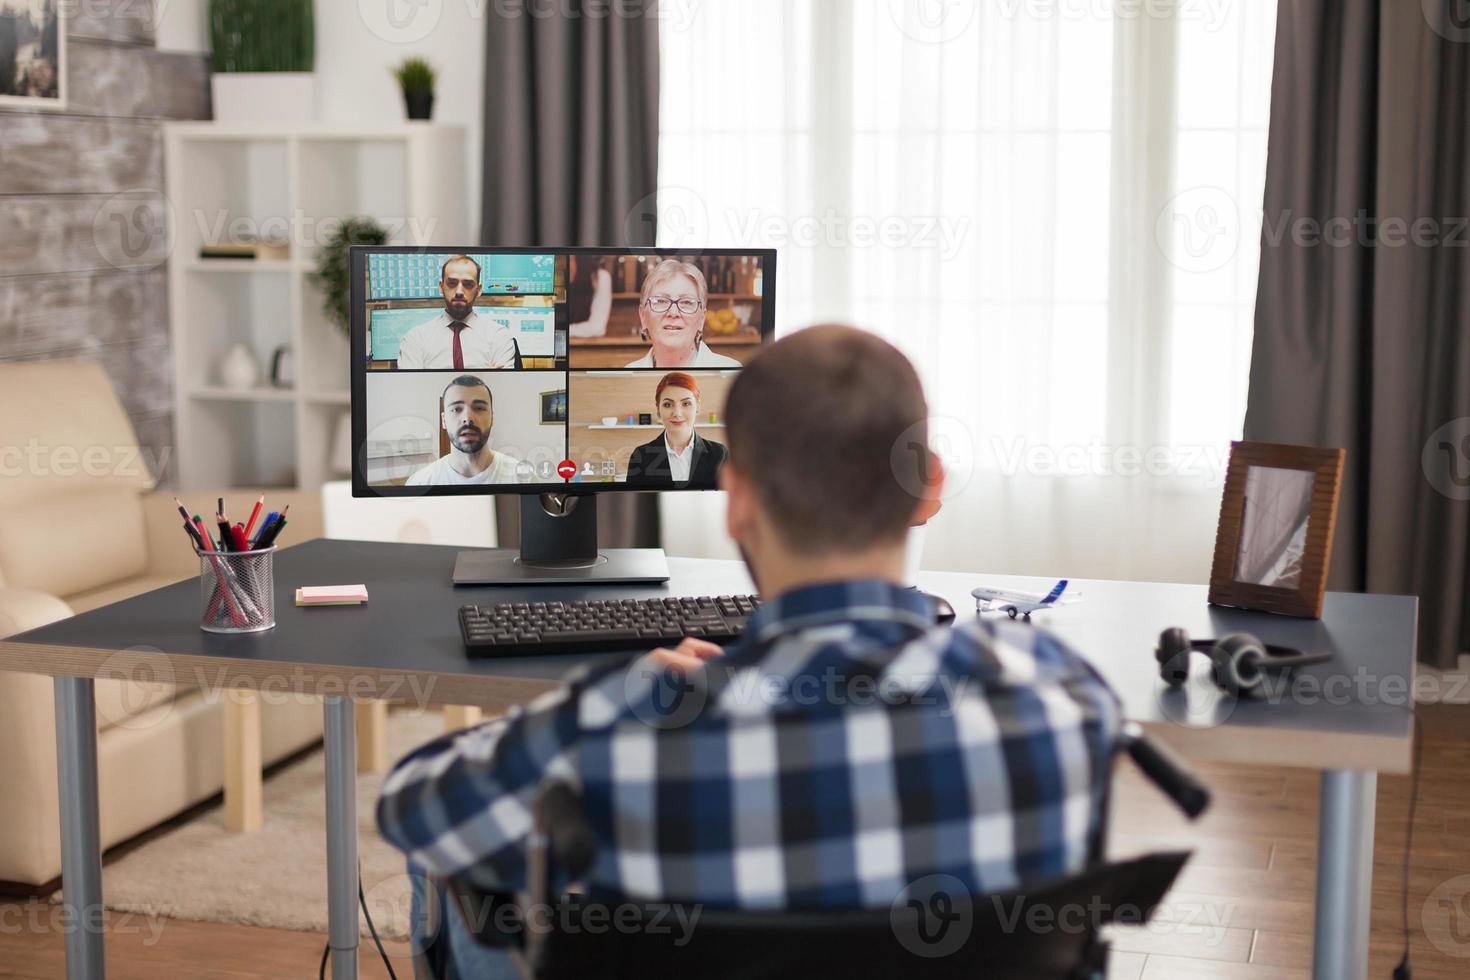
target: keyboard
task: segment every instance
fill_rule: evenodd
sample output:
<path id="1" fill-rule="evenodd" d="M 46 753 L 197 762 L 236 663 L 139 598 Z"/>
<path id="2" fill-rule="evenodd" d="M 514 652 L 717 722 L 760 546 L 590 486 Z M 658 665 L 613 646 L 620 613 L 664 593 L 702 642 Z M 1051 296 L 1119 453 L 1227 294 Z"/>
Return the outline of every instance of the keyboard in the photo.
<path id="1" fill-rule="evenodd" d="M 628 649 L 647 649 L 675 644 L 687 636 L 722 644 L 740 637 L 748 617 L 760 603 L 755 595 L 730 595 L 715 597 L 684 597 L 590 600 L 567 602 L 530 602 L 462 606 L 458 614 L 463 641 L 469 656 L 530 655 Z"/>

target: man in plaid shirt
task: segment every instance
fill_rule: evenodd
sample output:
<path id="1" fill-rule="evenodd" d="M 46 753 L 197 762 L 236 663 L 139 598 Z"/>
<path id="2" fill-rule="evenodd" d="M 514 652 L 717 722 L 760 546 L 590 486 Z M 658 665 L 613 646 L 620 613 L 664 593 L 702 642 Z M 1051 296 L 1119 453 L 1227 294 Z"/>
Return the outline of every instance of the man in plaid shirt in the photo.
<path id="1" fill-rule="evenodd" d="M 1117 698 L 1086 662 L 1054 638 L 1012 621 L 969 621 L 955 628 L 933 626 L 927 601 L 901 583 L 907 527 L 934 510 L 940 483 L 937 460 L 924 449 L 927 409 L 918 377 L 904 355 L 872 334 L 833 325 L 800 331 L 759 355 L 736 379 L 725 410 L 731 456 L 719 475 L 728 496 L 727 524 L 764 598 L 740 641 L 725 650 L 695 638 L 622 666 L 574 675 L 564 687 L 481 727 L 439 739 L 402 760 L 386 781 L 377 814 L 383 834 L 431 876 L 467 878 L 488 891 L 523 889 L 532 803 L 548 777 L 563 777 L 578 785 L 600 845 L 588 885 L 638 899 L 760 909 L 888 907 L 907 886 L 928 875 L 951 875 L 973 894 L 995 892 L 1080 870 L 1097 824 L 1120 719 Z M 453 953 L 464 974 L 494 975 L 496 953 L 451 935 Z"/>

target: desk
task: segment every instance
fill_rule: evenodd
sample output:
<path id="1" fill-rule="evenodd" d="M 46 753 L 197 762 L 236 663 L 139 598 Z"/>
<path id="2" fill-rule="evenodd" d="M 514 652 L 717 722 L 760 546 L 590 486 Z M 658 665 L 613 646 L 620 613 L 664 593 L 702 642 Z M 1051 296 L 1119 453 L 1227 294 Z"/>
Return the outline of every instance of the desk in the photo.
<path id="1" fill-rule="evenodd" d="M 55 676 L 65 897 L 73 921 L 91 924 L 67 935 L 68 977 L 103 977 L 100 858 L 97 819 L 94 678 L 126 678 L 145 666 L 167 669 L 179 684 L 323 696 L 327 784 L 329 937 L 335 978 L 355 977 L 359 942 L 355 832 L 355 762 L 353 699 L 425 704 L 476 705 L 496 712 L 538 695 L 576 665 L 627 659 L 627 653 L 470 661 L 461 650 L 456 615 L 458 605 L 474 602 L 737 593 L 751 589 L 740 563 L 673 558 L 668 589 L 633 586 L 489 588 L 454 588 L 449 584 L 456 548 L 317 540 L 283 550 L 276 558 L 277 628 L 263 635 L 225 636 L 204 633 L 196 627 L 197 584 L 189 580 L 0 642 L 0 668 Z M 1128 715 L 1191 758 L 1305 767 L 1323 772 L 1314 976 L 1321 980 L 1363 978 L 1366 971 L 1376 773 L 1406 773 L 1411 766 L 1412 718 L 1404 706 L 1413 685 L 1417 600 L 1407 597 L 1330 594 L 1319 622 L 1207 607 L 1204 586 L 1075 581 L 1084 601 L 1038 615 L 1038 622 L 1077 645 L 1117 689 Z M 1200 638 L 1247 628 L 1272 643 L 1335 651 L 1335 660 L 1302 673 L 1315 681 L 1363 679 L 1307 703 L 1215 703 L 1195 689 L 1163 691 L 1151 652 L 1160 629 L 1177 624 Z M 1040 579 L 924 572 L 922 586 L 949 599 L 964 620 L 972 614 L 969 589 L 980 582 L 1035 591 Z M 299 609 L 291 599 L 297 585 L 365 581 L 373 598 L 367 606 Z"/>

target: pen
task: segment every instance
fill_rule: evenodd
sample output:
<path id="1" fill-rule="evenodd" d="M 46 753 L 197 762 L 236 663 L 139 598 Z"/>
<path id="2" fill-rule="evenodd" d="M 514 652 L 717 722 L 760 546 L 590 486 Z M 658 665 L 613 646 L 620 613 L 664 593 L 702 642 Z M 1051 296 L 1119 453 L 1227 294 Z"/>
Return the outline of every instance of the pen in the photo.
<path id="1" fill-rule="evenodd" d="M 257 541 L 256 548 L 265 548 L 273 546 L 281 531 L 288 522 L 283 516 L 270 528 L 268 533 L 263 533 L 260 540 Z"/>
<path id="2" fill-rule="evenodd" d="M 265 495 L 263 492 L 259 497 L 245 526 L 245 536 L 249 538 L 262 509 Z"/>
<path id="3" fill-rule="evenodd" d="M 228 566 L 222 559 L 215 557 L 212 561 L 216 570 L 216 581 L 221 589 L 232 619 L 236 626 L 243 627 L 247 621 L 237 602 L 236 595 L 231 583 Z M 196 515 L 194 519 L 203 538 L 205 551 L 212 553 L 216 550 L 208 534 L 203 532 L 203 521 Z"/>
<path id="4" fill-rule="evenodd" d="M 279 520 L 281 515 L 278 512 L 270 511 L 261 523 L 260 527 L 256 530 L 254 538 L 252 540 L 252 546 L 262 540 L 274 523 Z"/>

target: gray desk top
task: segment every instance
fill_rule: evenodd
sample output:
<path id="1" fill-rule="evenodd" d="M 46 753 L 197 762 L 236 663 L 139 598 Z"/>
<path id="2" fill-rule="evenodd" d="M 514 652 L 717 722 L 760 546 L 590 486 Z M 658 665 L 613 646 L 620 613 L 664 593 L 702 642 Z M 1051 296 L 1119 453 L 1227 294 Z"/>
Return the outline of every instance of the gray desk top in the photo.
<path id="1" fill-rule="evenodd" d="M 575 665 L 628 658 L 626 653 L 470 660 L 460 644 L 457 607 L 472 602 L 721 594 L 753 591 L 743 566 L 735 562 L 672 558 L 670 586 L 453 587 L 449 581 L 458 548 L 318 540 L 283 549 L 276 558 L 277 628 L 261 635 L 227 636 L 205 633 L 197 627 L 198 583 L 191 579 L 1 641 L 0 668 L 97 677 L 135 676 L 139 662 L 165 680 L 218 687 L 263 687 L 392 700 L 505 707 L 546 689 Z M 1415 597 L 1329 594 L 1321 622 L 1208 607 L 1205 586 L 1073 580 L 1082 601 L 1036 615 L 1036 623 L 1065 638 L 1093 661 L 1122 697 L 1127 713 L 1194 757 L 1312 767 L 1409 770 L 1417 607 Z M 1152 652 L 1160 630 L 1180 625 L 1199 638 L 1249 630 L 1268 642 L 1336 653 L 1332 662 L 1303 670 L 1297 682 L 1269 703 L 1221 701 L 1205 683 L 1172 692 L 1162 689 Z M 1033 578 L 935 572 L 921 574 L 921 586 L 950 600 L 963 622 L 975 614 L 969 590 L 980 583 L 1038 591 L 1051 582 Z M 297 586 L 365 582 L 372 600 L 363 606 L 302 609 L 293 604 Z M 1199 655 L 1194 669 L 1203 676 L 1205 659 Z"/>

